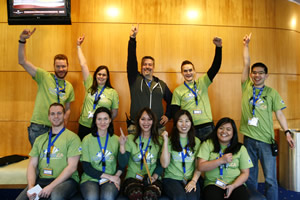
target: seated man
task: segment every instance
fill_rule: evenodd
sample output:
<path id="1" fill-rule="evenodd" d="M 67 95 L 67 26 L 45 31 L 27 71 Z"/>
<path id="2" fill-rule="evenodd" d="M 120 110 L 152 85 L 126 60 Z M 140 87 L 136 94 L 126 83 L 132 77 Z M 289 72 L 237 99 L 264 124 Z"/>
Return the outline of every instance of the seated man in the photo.
<path id="1" fill-rule="evenodd" d="M 37 138 L 30 153 L 30 159 L 27 171 L 27 178 L 28 186 L 17 198 L 17 200 L 30 199 L 35 199 L 36 195 L 40 195 L 38 197 L 47 199 L 51 197 L 51 199 L 68 199 L 76 193 L 79 179 L 77 167 L 81 152 L 81 141 L 77 135 L 64 127 L 64 120 L 65 110 L 62 104 L 54 103 L 49 106 L 48 116 L 50 123 L 51 121 L 52 126 L 49 132 L 43 134 Z M 37 183 L 43 188 L 39 194 L 29 194 L 27 191 L 34 187 Z"/>

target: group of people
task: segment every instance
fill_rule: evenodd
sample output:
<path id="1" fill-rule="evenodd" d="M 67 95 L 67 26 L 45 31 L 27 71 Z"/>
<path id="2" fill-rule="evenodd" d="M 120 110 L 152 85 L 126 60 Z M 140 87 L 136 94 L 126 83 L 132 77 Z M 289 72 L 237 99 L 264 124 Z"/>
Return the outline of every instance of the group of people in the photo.
<path id="1" fill-rule="evenodd" d="M 68 70 L 68 58 L 61 53 L 54 57 L 54 74 L 36 67 L 26 59 L 25 44 L 35 31 L 26 29 L 20 35 L 18 56 L 19 62 L 38 84 L 38 90 L 31 123 L 28 129 L 29 139 L 32 146 L 27 176 L 29 186 L 19 195 L 18 199 L 34 199 L 37 194 L 26 192 L 39 183 L 43 189 L 38 195 L 42 198 L 61 199 L 69 199 L 76 193 L 79 182 L 82 196 L 86 199 L 115 199 L 119 192 L 131 199 L 158 199 L 162 194 L 172 199 L 249 199 L 248 190 L 257 190 L 258 160 L 262 163 L 266 185 L 266 199 L 278 200 L 278 189 L 276 175 L 276 159 L 273 148 L 274 136 L 272 113 L 274 112 L 285 134 L 290 147 L 294 148 L 294 142 L 285 117 L 282 111 L 286 106 L 277 91 L 264 85 L 268 74 L 268 68 L 262 63 L 256 63 L 250 67 L 249 45 L 251 34 L 244 37 L 244 68 L 242 74 L 242 115 L 240 131 L 244 136 L 244 145 L 238 142 L 238 131 L 234 121 L 227 117 L 220 119 L 214 127 L 208 93 L 209 86 L 220 69 L 222 57 L 222 38 L 215 37 L 212 42 L 216 45 L 214 61 L 206 74 L 195 80 L 196 71 L 193 63 L 187 60 L 183 61 L 181 67 L 184 83 L 177 87 L 172 94 L 166 83 L 153 75 L 155 60 L 150 56 L 143 56 L 141 63 L 141 72 L 139 72 L 136 54 L 136 37 L 139 30 L 139 26 L 132 26 L 128 46 L 127 73 L 131 99 L 130 114 L 128 121 L 128 137 L 121 131 L 120 137 L 115 136 L 112 121 L 118 115 L 119 99 L 117 91 L 111 86 L 108 66 L 100 65 L 91 77 L 81 46 L 85 39 L 84 35 L 77 39 L 77 52 L 82 71 L 85 90 L 85 96 L 79 121 L 78 136 L 65 128 L 70 115 L 70 103 L 75 100 L 73 86 L 65 80 Z M 170 135 L 165 129 L 165 124 L 173 117 L 173 127 Z M 76 169 L 80 158 L 83 171 L 80 179 Z M 120 176 L 126 171 L 125 180 L 121 183 Z M 200 189 L 200 179 L 204 179 L 204 187 Z M 166 111 L 164 114 L 163 99 L 166 103 Z"/>

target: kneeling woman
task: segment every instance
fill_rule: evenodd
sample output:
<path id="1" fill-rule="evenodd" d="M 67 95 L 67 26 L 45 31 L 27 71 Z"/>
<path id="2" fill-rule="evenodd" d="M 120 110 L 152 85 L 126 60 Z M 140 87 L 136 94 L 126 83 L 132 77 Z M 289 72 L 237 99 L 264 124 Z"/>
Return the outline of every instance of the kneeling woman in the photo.
<path id="1" fill-rule="evenodd" d="M 111 199 L 115 199 L 118 194 L 120 187 L 120 176 L 123 172 L 117 168 L 117 158 L 119 150 L 119 140 L 118 136 L 114 135 L 113 131 L 113 127 L 111 113 L 107 108 L 103 107 L 97 108 L 93 117 L 92 125 L 91 130 L 92 133 L 84 137 L 82 144 L 82 153 L 81 160 L 84 172 L 82 176 L 82 179 L 80 187 L 84 199 L 98 199 L 103 199 L 107 200 Z"/>
<path id="2" fill-rule="evenodd" d="M 120 142 L 120 146 L 119 163 L 123 168 L 128 164 L 127 172 L 124 183 L 124 194 L 130 199 L 157 199 L 161 194 L 162 183 L 158 179 L 162 172 L 162 168 L 159 161 L 161 148 L 161 140 L 159 140 L 159 137 L 156 118 L 153 112 L 148 108 L 144 108 L 138 113 L 136 123 L 137 130 L 135 134 L 130 134 L 127 139 L 121 130 Z"/>
<path id="3" fill-rule="evenodd" d="M 199 185 L 197 182 L 201 172 L 197 170 L 197 158 L 200 145 L 200 140 L 195 137 L 194 128 L 193 124 L 192 117 L 188 111 L 184 110 L 180 110 L 175 114 L 173 126 L 172 133 L 170 137 L 170 145 L 168 139 L 168 134 L 166 131 L 162 134 L 164 141 L 162 153 L 161 158 L 161 163 L 165 171 L 165 175 L 163 181 L 163 186 L 164 194 L 168 196 L 171 199 L 195 199 L 195 200 L 200 198 L 200 190 Z"/>
<path id="4" fill-rule="evenodd" d="M 229 118 L 222 118 L 217 124 L 213 132 L 205 142 L 201 144 L 199 155 L 200 155 L 199 165 L 198 169 L 202 172 L 205 172 L 204 189 L 204 195 L 205 199 L 213 199 L 215 200 L 227 198 L 234 200 L 238 200 L 242 199 L 245 200 L 249 199 L 248 193 L 244 184 L 248 178 L 249 174 L 249 168 L 253 167 L 253 165 L 246 149 L 242 144 L 238 142 L 238 132 L 234 121 Z"/>

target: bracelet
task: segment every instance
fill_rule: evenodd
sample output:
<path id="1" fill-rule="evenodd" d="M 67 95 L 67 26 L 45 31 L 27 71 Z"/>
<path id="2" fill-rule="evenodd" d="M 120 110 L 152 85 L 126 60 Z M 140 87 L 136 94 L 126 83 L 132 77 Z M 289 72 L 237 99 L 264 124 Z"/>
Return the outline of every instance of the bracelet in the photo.
<path id="1" fill-rule="evenodd" d="M 18 42 L 24 44 L 26 43 L 26 40 L 24 41 L 19 40 Z"/>
<path id="2" fill-rule="evenodd" d="M 289 129 L 284 132 L 286 136 L 287 133 L 289 133 L 291 134 L 291 131 Z"/>

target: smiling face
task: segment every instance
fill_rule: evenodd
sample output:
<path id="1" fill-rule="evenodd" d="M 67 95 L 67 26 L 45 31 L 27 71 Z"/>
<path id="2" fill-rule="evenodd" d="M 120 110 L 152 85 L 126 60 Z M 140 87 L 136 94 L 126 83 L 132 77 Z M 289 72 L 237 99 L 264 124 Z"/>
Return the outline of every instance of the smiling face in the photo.
<path id="1" fill-rule="evenodd" d="M 68 72 L 68 65 L 66 60 L 60 59 L 56 59 L 54 64 L 54 68 L 55 74 L 59 79 L 64 79 Z"/>
<path id="2" fill-rule="evenodd" d="M 144 111 L 141 116 L 139 120 L 139 124 L 141 128 L 142 132 L 147 133 L 145 132 L 149 133 L 151 130 L 153 122 L 153 118 L 152 120 L 149 115 L 148 115 L 146 111 Z"/>
<path id="3" fill-rule="evenodd" d="M 96 79 L 98 86 L 104 86 L 108 78 L 107 72 L 106 69 L 101 69 L 103 70 L 98 71 L 96 75 Z"/>
<path id="4" fill-rule="evenodd" d="M 96 117 L 96 121 L 95 122 L 98 129 L 98 131 L 103 131 L 107 132 L 107 130 L 111 122 L 111 118 L 109 116 L 106 112 L 102 112 L 98 113 Z"/>
<path id="5" fill-rule="evenodd" d="M 145 58 L 147 59 L 143 59 L 141 68 L 141 72 L 144 77 L 150 80 L 151 80 L 153 75 L 154 63 L 152 59 Z"/>
<path id="6" fill-rule="evenodd" d="M 263 67 L 256 66 L 258 67 L 253 68 L 251 73 L 250 76 L 253 82 L 254 86 L 260 88 L 264 86 L 264 83 L 267 78 L 268 78 L 268 74 L 265 73 L 267 72 L 265 72 Z"/>
<path id="7" fill-rule="evenodd" d="M 182 72 L 182 74 L 186 83 L 189 83 L 194 81 L 195 73 L 195 71 L 193 65 L 189 64 L 184 64 L 186 65 L 183 65 L 181 70 Z"/>
<path id="8" fill-rule="evenodd" d="M 49 109 L 49 111 L 48 118 L 52 125 L 52 127 L 58 127 L 64 124 L 64 114 L 63 107 L 59 106 L 51 106 Z"/>
<path id="9" fill-rule="evenodd" d="M 176 126 L 179 132 L 179 134 L 186 135 L 187 135 L 191 127 L 192 122 L 189 119 L 187 115 L 184 114 L 180 116 L 177 122 Z"/>
<path id="10" fill-rule="evenodd" d="M 233 136 L 233 128 L 231 124 L 232 123 L 225 123 L 221 125 L 217 130 L 217 136 L 220 144 L 223 145 L 228 145 L 230 142 Z"/>

